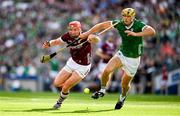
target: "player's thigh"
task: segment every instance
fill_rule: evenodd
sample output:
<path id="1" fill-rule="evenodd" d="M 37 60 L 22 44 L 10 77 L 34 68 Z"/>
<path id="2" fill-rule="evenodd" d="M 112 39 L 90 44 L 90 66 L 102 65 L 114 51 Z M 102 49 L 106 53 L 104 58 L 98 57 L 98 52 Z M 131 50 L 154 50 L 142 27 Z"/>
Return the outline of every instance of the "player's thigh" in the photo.
<path id="1" fill-rule="evenodd" d="M 116 56 L 113 56 L 109 61 L 107 64 L 106 68 L 104 69 L 109 72 L 115 71 L 114 70 L 119 68 L 122 67 L 122 63 L 120 59 Z"/>
<path id="2" fill-rule="evenodd" d="M 62 83 L 63 85 L 65 81 L 68 80 L 68 79 L 72 74 L 63 69 L 57 74 L 57 75 L 54 81 L 54 85 L 57 86 L 62 86 Z"/>
<path id="3" fill-rule="evenodd" d="M 64 89 L 70 89 L 82 80 L 82 78 L 78 73 L 74 71 L 69 79 L 67 80 L 66 81 L 63 86 Z"/>

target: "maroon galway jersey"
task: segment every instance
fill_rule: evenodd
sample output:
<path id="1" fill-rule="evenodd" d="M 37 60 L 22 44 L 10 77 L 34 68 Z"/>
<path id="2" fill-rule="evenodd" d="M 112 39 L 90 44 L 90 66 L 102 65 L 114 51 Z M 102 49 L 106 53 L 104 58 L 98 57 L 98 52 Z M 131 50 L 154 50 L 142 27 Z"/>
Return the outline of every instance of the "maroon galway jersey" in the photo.
<path id="1" fill-rule="evenodd" d="M 91 44 L 88 42 L 87 42 L 80 46 L 76 46 L 79 44 L 87 40 L 85 38 L 84 40 L 80 40 L 80 41 L 75 43 L 74 45 L 69 47 L 70 49 L 70 53 L 73 60 L 77 63 L 81 65 L 89 65 L 91 61 Z M 69 33 L 67 33 L 63 35 L 62 34 L 61 39 L 68 44 L 74 41 L 76 39 L 71 37 L 70 37 Z"/>
<path id="2" fill-rule="evenodd" d="M 106 54 L 112 57 L 114 52 L 115 52 L 116 47 L 115 44 L 107 41 L 103 44 L 102 45 L 101 47 L 103 54 Z M 109 63 L 107 62 L 111 59 L 103 59 L 104 64 L 105 63 Z"/>

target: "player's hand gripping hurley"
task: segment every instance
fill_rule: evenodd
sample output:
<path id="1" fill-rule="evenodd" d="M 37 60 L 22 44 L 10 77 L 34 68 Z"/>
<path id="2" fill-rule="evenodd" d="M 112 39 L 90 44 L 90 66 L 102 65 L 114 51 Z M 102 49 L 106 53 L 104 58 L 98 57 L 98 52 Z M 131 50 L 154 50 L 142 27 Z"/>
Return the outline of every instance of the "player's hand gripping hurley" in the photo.
<path id="1" fill-rule="evenodd" d="M 55 56 L 59 53 L 66 49 L 67 48 L 71 46 L 75 43 L 79 41 L 80 39 L 81 38 L 76 38 L 74 41 L 65 46 L 66 47 L 61 48 L 55 52 L 49 55 L 43 55 L 40 59 L 41 63 L 47 63 Z M 97 34 L 97 36 L 101 35 L 102 34 L 110 29 L 119 23 L 120 22 L 116 22 L 116 23 L 104 30 Z M 78 46 L 80 46 L 89 41 L 87 41 L 87 40 L 77 45 Z"/>
<path id="2" fill-rule="evenodd" d="M 72 42 L 66 45 L 65 47 L 61 48 L 57 51 L 49 55 L 43 55 L 40 59 L 41 63 L 47 63 L 48 62 L 55 56 L 59 53 L 67 48 L 80 40 L 80 38 L 75 39 L 73 42 Z"/>

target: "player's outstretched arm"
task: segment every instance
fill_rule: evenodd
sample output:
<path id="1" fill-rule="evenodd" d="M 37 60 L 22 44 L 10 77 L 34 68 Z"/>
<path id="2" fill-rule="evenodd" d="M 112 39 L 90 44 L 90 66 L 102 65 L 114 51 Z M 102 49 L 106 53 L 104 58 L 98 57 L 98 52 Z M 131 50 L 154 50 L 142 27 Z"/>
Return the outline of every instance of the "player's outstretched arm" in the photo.
<path id="1" fill-rule="evenodd" d="M 99 23 L 94 26 L 89 30 L 83 33 L 79 36 L 81 39 L 85 39 L 86 38 L 91 34 L 93 34 L 99 32 L 108 28 L 112 26 L 112 22 L 110 21 L 104 21 L 106 22 Z"/>
<path id="2" fill-rule="evenodd" d="M 64 45 L 66 43 L 62 41 L 60 36 L 59 38 L 58 38 L 53 40 L 47 41 L 44 42 L 42 47 L 44 48 L 48 48 L 52 46 L 60 45 Z"/>

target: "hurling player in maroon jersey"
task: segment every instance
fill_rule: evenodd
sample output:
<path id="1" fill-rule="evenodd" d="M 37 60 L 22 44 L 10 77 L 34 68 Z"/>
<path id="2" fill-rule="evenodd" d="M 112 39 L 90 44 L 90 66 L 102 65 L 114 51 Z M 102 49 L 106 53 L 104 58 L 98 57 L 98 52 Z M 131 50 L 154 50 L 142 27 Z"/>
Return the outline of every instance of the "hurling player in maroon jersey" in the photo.
<path id="1" fill-rule="evenodd" d="M 60 96 L 56 103 L 53 107 L 55 109 L 59 109 L 57 108 L 61 107 L 62 102 L 66 99 L 69 93 L 71 88 L 81 81 L 88 73 L 90 71 L 91 65 L 91 43 L 95 43 L 93 40 L 93 39 L 97 39 L 99 37 L 95 35 L 91 35 L 87 38 L 79 41 L 70 46 L 70 49 L 69 49 L 71 57 L 67 60 L 66 64 L 59 72 L 55 78 L 54 82 L 54 86 L 62 88 L 60 94 Z M 69 23 L 68 28 L 68 32 L 56 39 L 44 42 L 43 47 L 44 48 L 48 48 L 52 46 L 69 44 L 70 43 L 77 39 L 79 35 L 80 35 L 82 31 L 81 29 L 81 25 L 79 21 L 73 21 Z M 86 39 L 89 41 L 84 43 L 85 44 L 79 45 L 79 44 L 85 41 L 86 41 Z"/>

